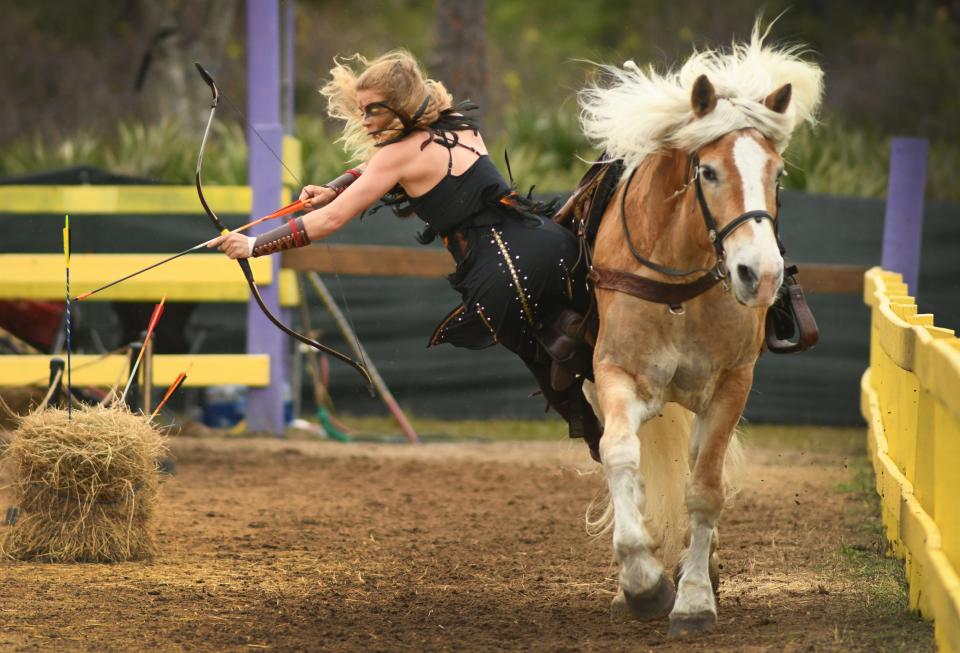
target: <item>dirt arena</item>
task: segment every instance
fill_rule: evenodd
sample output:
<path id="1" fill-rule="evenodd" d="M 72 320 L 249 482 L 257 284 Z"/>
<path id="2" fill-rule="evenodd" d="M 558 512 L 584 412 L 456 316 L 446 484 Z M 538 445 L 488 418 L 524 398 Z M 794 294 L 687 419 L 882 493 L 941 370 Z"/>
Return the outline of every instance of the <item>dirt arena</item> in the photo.
<path id="1" fill-rule="evenodd" d="M 174 438 L 171 442 L 177 473 L 164 484 L 161 557 L 151 562 L 108 565 L 53 565 L 0 562 L 0 651 L 103 651 L 162 650 L 497 651 L 932 651 L 932 627 L 906 613 L 895 565 L 883 558 L 872 503 L 863 492 L 862 460 L 842 453 L 812 453 L 809 447 L 752 447 L 743 490 L 721 523 L 723 573 L 717 631 L 694 640 L 666 640 L 667 623 L 611 622 L 607 611 L 616 586 L 608 539 L 593 541 L 584 534 L 582 513 L 603 482 L 581 442 L 502 442 L 411 446 L 240 439 Z M 0 508 L 11 504 L 8 495 L 0 495 Z"/>

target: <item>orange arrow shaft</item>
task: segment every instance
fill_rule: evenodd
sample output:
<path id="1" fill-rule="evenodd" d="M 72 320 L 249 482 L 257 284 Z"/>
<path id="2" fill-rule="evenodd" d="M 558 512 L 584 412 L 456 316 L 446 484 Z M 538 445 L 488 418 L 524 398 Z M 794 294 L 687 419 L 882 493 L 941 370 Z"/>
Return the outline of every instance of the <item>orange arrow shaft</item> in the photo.
<path id="1" fill-rule="evenodd" d="M 232 232 L 240 233 L 252 227 L 265 221 L 288 215 L 304 209 L 306 201 L 302 200 L 298 200 L 288 205 L 287 205 L 268 215 L 264 216 L 242 226 L 232 230 Z"/>

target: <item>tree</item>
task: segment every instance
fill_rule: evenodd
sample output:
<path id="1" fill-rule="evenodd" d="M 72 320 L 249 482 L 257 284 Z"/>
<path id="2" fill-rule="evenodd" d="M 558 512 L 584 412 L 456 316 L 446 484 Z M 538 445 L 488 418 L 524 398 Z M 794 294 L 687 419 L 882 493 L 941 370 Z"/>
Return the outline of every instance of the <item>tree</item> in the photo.
<path id="1" fill-rule="evenodd" d="M 435 78 L 442 81 L 458 102 L 469 99 L 481 106 L 477 118 L 482 118 L 486 93 L 486 0 L 436 0 L 435 26 L 437 39 L 433 65 Z"/>

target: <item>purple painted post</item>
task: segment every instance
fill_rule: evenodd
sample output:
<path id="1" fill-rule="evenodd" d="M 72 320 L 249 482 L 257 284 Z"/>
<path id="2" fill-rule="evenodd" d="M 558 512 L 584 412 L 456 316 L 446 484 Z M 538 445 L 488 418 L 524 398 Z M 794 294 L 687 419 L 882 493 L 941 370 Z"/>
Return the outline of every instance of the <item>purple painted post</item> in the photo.
<path id="1" fill-rule="evenodd" d="M 253 192 L 253 216 L 265 215 L 275 210 L 281 200 L 282 182 L 282 167 L 276 157 L 282 150 L 283 129 L 280 123 L 280 17 L 278 0 L 250 0 L 246 3 L 248 80 L 248 113 L 250 125 L 259 135 L 248 129 L 247 139 L 249 152 L 249 183 Z M 267 353 L 270 358 L 270 384 L 267 388 L 253 389 L 247 394 L 246 415 L 248 429 L 254 431 L 270 431 L 280 436 L 284 430 L 284 405 L 283 386 L 287 378 L 287 336 L 271 324 L 252 299 L 248 303 L 247 326 L 247 353 Z M 279 256 L 270 256 L 274 282 L 261 290 L 266 305 L 279 316 Z M 251 236 L 276 226 L 266 223 L 253 229 Z"/>
<path id="2" fill-rule="evenodd" d="M 917 296 L 924 204 L 925 174 L 928 151 L 928 141 L 924 139 L 908 138 L 894 138 L 891 144 L 891 152 L 881 265 L 884 269 L 900 273 L 913 296 Z"/>
<path id="3" fill-rule="evenodd" d="M 288 0 L 285 4 L 284 29 L 284 46 L 285 50 L 284 71 L 285 94 L 284 113 L 286 134 L 294 134 L 294 60 L 295 38 L 295 11 L 296 5 L 295 0 Z"/>

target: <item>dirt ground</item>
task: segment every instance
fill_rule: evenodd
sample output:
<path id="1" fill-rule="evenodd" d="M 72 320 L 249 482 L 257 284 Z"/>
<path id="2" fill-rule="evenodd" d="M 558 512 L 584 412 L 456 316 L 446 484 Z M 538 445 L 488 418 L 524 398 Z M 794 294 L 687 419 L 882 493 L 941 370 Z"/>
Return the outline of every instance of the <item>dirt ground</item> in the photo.
<path id="1" fill-rule="evenodd" d="M 176 438 L 170 441 L 177 473 L 164 483 L 160 557 L 151 562 L 108 565 L 55 565 L 0 562 L 0 651 L 264 650 L 394 651 L 411 650 L 496 651 L 932 651 L 932 626 L 904 613 L 902 589 L 895 576 L 897 565 L 883 559 L 872 501 L 865 500 L 862 462 L 839 453 L 814 454 L 804 448 L 752 447 L 742 492 L 721 523 L 723 573 L 717 631 L 693 640 L 666 640 L 667 622 L 611 622 L 608 609 L 616 587 L 609 539 L 591 540 L 583 530 L 583 510 L 604 482 L 580 442 L 494 442 L 407 446 L 276 440 Z M 0 495 L 0 508 L 11 504 L 9 496 Z"/>

